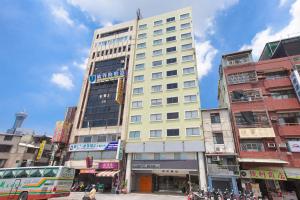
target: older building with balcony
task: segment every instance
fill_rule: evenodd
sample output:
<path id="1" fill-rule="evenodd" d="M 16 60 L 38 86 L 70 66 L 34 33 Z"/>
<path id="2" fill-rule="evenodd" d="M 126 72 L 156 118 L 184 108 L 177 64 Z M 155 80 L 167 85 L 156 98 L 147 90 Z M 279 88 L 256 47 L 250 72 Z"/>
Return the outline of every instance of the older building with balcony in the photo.
<path id="1" fill-rule="evenodd" d="M 299 181 L 300 173 L 300 110 L 299 97 L 300 81 L 298 67 L 300 63 L 300 37 L 296 37 L 268 43 L 266 44 L 259 61 L 255 62 L 252 59 L 252 50 L 247 50 L 223 55 L 219 72 L 220 73 L 219 86 L 219 102 L 221 106 L 228 106 L 232 119 L 233 132 L 236 143 L 236 148 L 241 171 L 241 186 L 245 189 L 254 191 L 256 196 L 269 196 L 269 198 L 277 198 L 279 190 L 284 197 L 291 195 L 295 195 L 296 190 L 299 198 L 300 185 Z"/>
<path id="2" fill-rule="evenodd" d="M 237 184 L 237 179 L 239 176 L 239 167 L 237 163 L 234 141 L 231 125 L 231 122 L 229 112 L 227 108 L 216 108 L 214 109 L 202 109 L 203 130 L 204 134 L 205 142 L 205 147 L 206 165 L 208 180 L 208 185 L 210 189 L 214 188 L 219 189 L 223 191 L 227 190 L 232 191 L 236 194 L 238 193 Z"/>

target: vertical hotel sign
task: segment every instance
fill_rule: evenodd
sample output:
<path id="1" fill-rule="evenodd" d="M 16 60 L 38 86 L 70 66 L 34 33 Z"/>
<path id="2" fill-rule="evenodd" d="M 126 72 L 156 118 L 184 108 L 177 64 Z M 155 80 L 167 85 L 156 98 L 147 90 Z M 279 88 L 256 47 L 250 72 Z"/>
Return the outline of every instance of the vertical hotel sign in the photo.
<path id="1" fill-rule="evenodd" d="M 122 104 L 123 100 L 123 78 L 118 78 L 118 82 L 117 86 L 116 95 L 115 101 L 119 104 Z"/>
<path id="2" fill-rule="evenodd" d="M 46 142 L 46 140 L 43 140 L 40 144 L 39 150 L 37 155 L 36 160 L 39 160 L 42 156 Z"/>

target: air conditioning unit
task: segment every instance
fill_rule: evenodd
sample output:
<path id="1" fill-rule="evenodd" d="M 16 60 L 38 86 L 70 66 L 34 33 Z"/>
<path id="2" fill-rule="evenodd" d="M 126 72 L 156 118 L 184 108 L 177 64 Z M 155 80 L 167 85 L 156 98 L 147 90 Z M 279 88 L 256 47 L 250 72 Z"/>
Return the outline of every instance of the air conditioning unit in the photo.
<path id="1" fill-rule="evenodd" d="M 218 156 L 212 156 L 212 161 L 220 161 L 220 157 Z"/>
<path id="2" fill-rule="evenodd" d="M 245 178 L 250 178 L 251 177 L 249 171 L 247 170 L 240 170 L 240 177 Z"/>
<path id="3" fill-rule="evenodd" d="M 281 148 L 287 148 L 287 144 L 286 143 L 282 143 L 278 145 L 280 149 Z"/>
<path id="4" fill-rule="evenodd" d="M 267 143 L 268 148 L 276 148 L 276 143 Z"/>
<path id="5" fill-rule="evenodd" d="M 224 152 L 225 151 L 224 147 L 215 147 L 215 152 Z"/>
<path id="6" fill-rule="evenodd" d="M 277 122 L 278 121 L 278 117 L 276 116 L 272 116 L 271 119 L 272 122 Z"/>

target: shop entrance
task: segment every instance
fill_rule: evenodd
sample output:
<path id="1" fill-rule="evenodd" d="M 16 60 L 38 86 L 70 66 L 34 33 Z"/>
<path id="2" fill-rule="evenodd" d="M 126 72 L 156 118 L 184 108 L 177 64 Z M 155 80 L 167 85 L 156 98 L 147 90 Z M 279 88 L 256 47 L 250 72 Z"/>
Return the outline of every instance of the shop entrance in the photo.
<path id="1" fill-rule="evenodd" d="M 152 191 L 152 175 L 148 175 L 146 176 L 141 176 L 139 179 L 139 184 L 140 192 L 149 193 L 153 192 Z"/>
<path id="2" fill-rule="evenodd" d="M 212 188 L 214 188 L 214 189 L 223 191 L 223 192 L 227 190 L 227 191 L 231 191 L 233 189 L 232 184 L 232 183 L 231 179 L 219 178 L 213 178 L 212 181 Z"/>
<path id="3" fill-rule="evenodd" d="M 156 176 L 155 180 L 156 190 L 160 192 L 170 192 L 185 193 L 185 192 L 187 189 L 188 185 L 186 177 L 165 176 L 164 176 Z"/>

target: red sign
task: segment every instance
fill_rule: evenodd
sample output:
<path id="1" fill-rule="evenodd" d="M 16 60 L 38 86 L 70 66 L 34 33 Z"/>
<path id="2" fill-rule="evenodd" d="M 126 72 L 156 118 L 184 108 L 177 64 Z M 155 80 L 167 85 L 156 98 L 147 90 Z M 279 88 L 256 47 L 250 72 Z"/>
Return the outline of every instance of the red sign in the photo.
<path id="1" fill-rule="evenodd" d="M 119 167 L 119 163 L 117 162 L 102 162 L 98 164 L 98 168 L 101 169 L 106 169 L 104 170 L 111 169 L 118 169 Z"/>

